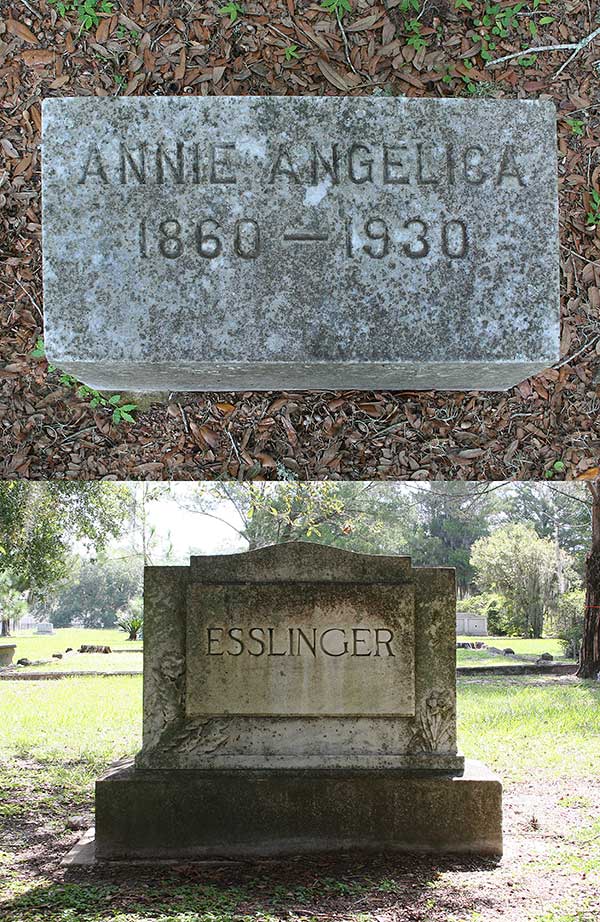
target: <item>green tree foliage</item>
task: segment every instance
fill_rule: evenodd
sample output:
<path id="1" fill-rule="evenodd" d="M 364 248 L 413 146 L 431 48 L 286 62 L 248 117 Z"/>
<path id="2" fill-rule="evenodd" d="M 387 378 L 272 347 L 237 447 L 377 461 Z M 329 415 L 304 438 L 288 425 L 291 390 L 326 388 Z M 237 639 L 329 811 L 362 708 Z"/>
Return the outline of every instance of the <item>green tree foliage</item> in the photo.
<path id="1" fill-rule="evenodd" d="M 491 515 L 496 510 L 498 502 L 495 492 L 490 490 L 488 485 L 479 485 L 467 482 L 456 481 L 452 482 L 434 482 L 428 487 L 415 487 L 411 494 L 416 507 L 416 524 L 409 520 L 405 536 L 407 550 L 416 566 L 446 566 L 455 568 L 459 596 L 464 596 L 468 592 L 475 575 L 471 560 L 471 549 L 475 541 L 489 533 Z"/>
<path id="2" fill-rule="evenodd" d="M 303 540 L 345 547 L 354 550 L 376 552 L 390 550 L 390 544 L 402 544 L 402 538 L 385 530 L 385 521 L 395 513 L 396 519 L 402 514 L 403 505 L 408 507 L 408 500 L 391 492 L 385 485 L 323 482 L 293 482 L 280 483 L 200 485 L 186 508 L 229 525 L 249 550 L 275 543 Z M 402 547 L 396 547 L 396 551 L 402 552 Z"/>
<path id="3" fill-rule="evenodd" d="M 558 602 L 555 618 L 555 625 L 554 630 L 563 643 L 566 656 L 578 659 L 583 636 L 585 607 L 585 591 L 581 589 L 575 589 L 562 595 Z"/>
<path id="4" fill-rule="evenodd" d="M 0 636 L 9 636 L 11 628 L 11 622 L 18 620 L 26 613 L 27 605 L 24 593 L 15 587 L 9 573 L 5 572 L 0 572 Z"/>
<path id="5" fill-rule="evenodd" d="M 553 539 L 556 545 L 569 553 L 574 559 L 578 573 L 583 576 L 585 565 L 585 558 L 588 551 L 591 538 L 591 504 L 588 492 L 583 484 L 573 483 L 561 483 L 560 487 L 549 484 L 531 483 L 521 483 L 507 487 L 505 497 L 502 508 L 504 521 L 531 524 L 539 537 Z"/>
<path id="6" fill-rule="evenodd" d="M 507 632 L 520 634 L 524 636 L 541 637 L 544 629 L 544 616 L 555 605 L 559 595 L 556 553 L 552 540 L 539 538 L 533 527 L 526 524 L 512 524 L 498 529 L 489 536 L 478 540 L 473 546 L 471 554 L 471 564 L 475 568 L 477 585 L 484 591 L 500 593 L 508 601 Z M 563 577 L 568 584 L 575 579 L 571 558 L 565 552 L 561 552 L 561 565 Z"/>
<path id="7" fill-rule="evenodd" d="M 143 568 L 140 560 L 130 559 L 122 560 L 106 559 L 80 561 L 70 582 L 58 590 L 54 595 L 51 613 L 52 622 L 57 627 L 65 627 L 81 621 L 86 628 L 102 628 L 113 627 L 117 621 L 118 615 L 123 613 L 134 597 L 139 596 L 142 590 Z"/>
<path id="8" fill-rule="evenodd" d="M 201 485 L 187 508 L 226 523 L 249 549 L 283 541 L 300 540 L 314 541 L 363 552 L 405 554 L 412 556 L 414 565 L 456 567 L 460 595 L 465 594 L 474 574 L 470 561 L 470 550 L 474 541 L 489 531 L 489 516 L 496 505 L 494 495 L 487 487 L 466 483 L 437 482 L 429 488 L 423 485 L 363 483 L 311 482 L 240 484 L 233 483 Z"/>
<path id="9" fill-rule="evenodd" d="M 71 549 L 76 541 L 97 549 L 101 548 L 121 530 L 126 510 L 125 501 L 127 488 L 108 483 L 71 481 L 54 482 L 10 481 L 0 485 L 0 572 L 9 574 L 15 587 L 21 590 L 36 590 L 41 593 L 65 578 L 68 572 Z"/>

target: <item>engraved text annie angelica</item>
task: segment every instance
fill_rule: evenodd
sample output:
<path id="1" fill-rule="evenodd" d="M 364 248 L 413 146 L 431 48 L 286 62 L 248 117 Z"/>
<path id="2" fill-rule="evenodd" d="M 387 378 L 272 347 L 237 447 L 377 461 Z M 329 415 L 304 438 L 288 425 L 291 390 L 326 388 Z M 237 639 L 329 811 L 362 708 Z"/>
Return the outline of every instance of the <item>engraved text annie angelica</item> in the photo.
<path id="1" fill-rule="evenodd" d="M 346 628 L 252 627 L 248 629 L 237 627 L 229 628 L 215 626 L 206 628 L 205 651 L 206 655 L 223 656 L 239 656 L 244 654 L 252 656 L 306 656 L 310 657 L 373 656 L 378 657 L 395 656 L 393 649 L 394 632 L 387 628 L 366 628 L 356 627 Z"/>
<path id="2" fill-rule="evenodd" d="M 506 144 L 494 150 L 475 144 L 465 145 L 445 144 L 399 139 L 380 144 L 354 143 L 264 145 L 264 152 L 256 159 L 249 158 L 245 153 L 252 141 L 189 142 L 183 140 L 167 143 L 121 141 L 116 139 L 109 143 L 87 145 L 77 167 L 78 184 L 147 185 L 202 185 L 225 186 L 245 183 L 253 176 L 270 186 L 301 185 L 309 187 L 326 183 L 332 187 L 345 183 L 357 186 L 372 185 L 390 190 L 395 187 L 412 186 L 433 190 L 438 187 L 481 186 L 518 189 L 528 185 L 515 145 Z"/>

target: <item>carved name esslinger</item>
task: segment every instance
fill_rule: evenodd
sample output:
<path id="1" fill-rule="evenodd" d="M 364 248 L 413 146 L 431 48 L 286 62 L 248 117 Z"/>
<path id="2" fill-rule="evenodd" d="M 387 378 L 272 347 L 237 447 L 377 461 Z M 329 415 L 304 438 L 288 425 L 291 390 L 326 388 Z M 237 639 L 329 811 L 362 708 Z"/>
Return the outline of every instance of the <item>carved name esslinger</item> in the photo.
<path id="1" fill-rule="evenodd" d="M 392 645 L 394 634 L 389 628 L 333 627 L 326 628 L 272 627 L 253 627 L 246 630 L 238 627 L 228 628 L 215 626 L 206 628 L 206 646 L 204 651 L 207 655 L 234 656 L 245 654 L 253 656 L 297 656 L 306 655 L 314 657 L 323 655 L 331 657 L 350 656 L 373 656 L 378 657 L 395 656 Z"/>
<path id="2" fill-rule="evenodd" d="M 205 184 L 230 185 L 247 181 L 246 168 L 258 168 L 246 155 L 247 151 L 258 151 L 261 173 L 270 185 L 284 183 L 313 187 L 325 182 L 333 186 L 346 182 L 356 185 L 436 187 L 442 185 L 490 186 L 519 188 L 527 185 L 514 144 L 505 144 L 499 157 L 478 145 L 435 144 L 409 140 L 392 141 L 378 145 L 362 143 L 319 145 L 312 143 L 300 145 L 267 145 L 263 140 L 214 143 L 209 142 L 133 143 L 118 141 L 106 146 L 89 145 L 79 167 L 78 183 L 185 185 Z"/>

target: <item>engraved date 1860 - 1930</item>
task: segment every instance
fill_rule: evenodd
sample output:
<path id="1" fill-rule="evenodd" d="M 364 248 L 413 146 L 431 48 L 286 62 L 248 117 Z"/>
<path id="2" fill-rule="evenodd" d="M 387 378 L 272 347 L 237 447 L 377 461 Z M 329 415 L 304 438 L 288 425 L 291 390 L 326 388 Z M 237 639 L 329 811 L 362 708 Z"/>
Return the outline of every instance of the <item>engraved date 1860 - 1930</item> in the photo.
<path id="1" fill-rule="evenodd" d="M 276 234 L 265 234 L 258 221 L 251 218 L 236 219 L 228 228 L 210 216 L 192 223 L 174 217 L 159 221 L 144 218 L 139 224 L 138 231 L 139 254 L 143 258 L 162 256 L 169 259 L 176 259 L 189 252 L 205 259 L 213 259 L 224 255 L 250 260 L 259 258 L 270 245 L 280 241 L 284 246 L 334 243 L 342 246 L 345 256 L 350 259 L 365 256 L 371 259 L 383 259 L 393 252 L 414 260 L 438 254 L 448 259 L 465 258 L 469 251 L 470 239 L 467 226 L 463 220 L 443 217 L 433 223 L 416 216 L 394 222 L 376 215 L 364 219 L 348 218 L 333 232 L 322 226 L 317 230 L 292 227 Z"/>

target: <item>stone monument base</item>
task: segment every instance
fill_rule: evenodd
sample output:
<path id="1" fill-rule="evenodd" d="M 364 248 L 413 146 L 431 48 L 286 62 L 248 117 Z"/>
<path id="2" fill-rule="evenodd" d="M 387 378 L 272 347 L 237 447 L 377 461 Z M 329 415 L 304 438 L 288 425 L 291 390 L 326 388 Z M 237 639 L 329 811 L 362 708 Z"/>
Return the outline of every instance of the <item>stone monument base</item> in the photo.
<path id="1" fill-rule="evenodd" d="M 115 764 L 96 784 L 96 859 L 105 860 L 185 858 L 236 858 L 346 851 L 350 850 L 455 853 L 502 855 L 502 784 L 482 763 L 467 760 L 463 774 L 383 770 L 200 770 L 136 769 L 129 760 Z"/>

